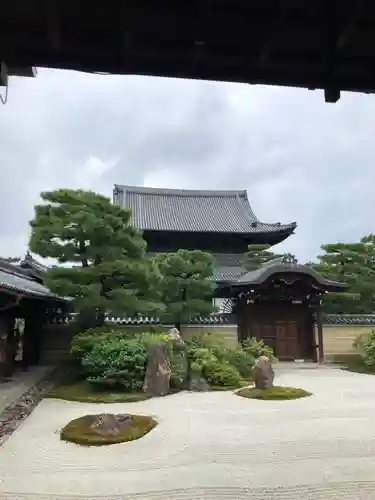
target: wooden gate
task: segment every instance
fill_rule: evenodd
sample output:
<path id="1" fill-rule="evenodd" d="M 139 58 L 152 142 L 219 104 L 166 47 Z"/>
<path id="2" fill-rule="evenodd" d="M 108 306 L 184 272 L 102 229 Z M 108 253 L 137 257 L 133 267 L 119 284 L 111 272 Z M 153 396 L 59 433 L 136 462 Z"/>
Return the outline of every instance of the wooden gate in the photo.
<path id="1" fill-rule="evenodd" d="M 299 337 L 298 333 L 299 333 L 298 325 L 296 321 L 278 321 L 275 323 L 276 335 L 276 349 L 277 357 L 281 360 L 292 360 L 296 359 L 300 357 Z"/>
<path id="2" fill-rule="evenodd" d="M 260 304 L 258 305 L 249 305 L 241 311 L 241 316 L 239 319 L 239 334 L 240 340 L 245 340 L 246 338 L 253 337 L 263 341 L 274 350 L 276 356 L 282 361 L 290 361 L 301 358 L 311 358 L 313 339 L 313 331 L 312 324 L 305 308 L 292 305 L 266 304 Z"/>

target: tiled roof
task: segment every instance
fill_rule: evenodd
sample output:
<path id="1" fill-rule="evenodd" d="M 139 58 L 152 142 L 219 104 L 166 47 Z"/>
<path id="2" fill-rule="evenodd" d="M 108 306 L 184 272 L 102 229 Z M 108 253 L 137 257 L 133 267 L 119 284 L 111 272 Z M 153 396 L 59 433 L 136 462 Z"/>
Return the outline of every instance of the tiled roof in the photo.
<path id="1" fill-rule="evenodd" d="M 246 271 L 242 265 L 244 258 L 244 254 L 212 254 L 215 261 L 215 272 L 213 278 L 216 282 L 237 281 L 240 277 L 246 273 Z"/>
<path id="2" fill-rule="evenodd" d="M 325 325 L 350 325 L 375 326 L 375 314 L 361 315 L 350 315 L 326 314 L 323 321 Z M 204 317 L 198 316 L 188 323 L 190 324 L 217 325 L 236 325 L 236 315 L 223 312 Z M 121 317 L 108 315 L 106 318 L 106 324 L 112 324 L 128 326 L 147 325 L 159 325 L 161 321 L 157 318 L 147 317 L 130 318 L 132 317 Z M 61 323 L 68 323 L 74 320 L 77 315 L 75 313 L 67 315 L 51 317 L 49 321 Z"/>
<path id="3" fill-rule="evenodd" d="M 330 280 L 321 275 L 311 267 L 307 265 L 300 265 L 292 255 L 286 254 L 285 256 L 266 262 L 257 269 L 247 272 L 240 277 L 233 285 L 246 286 L 263 284 L 270 276 L 277 274 L 292 273 L 310 276 L 326 289 L 331 291 L 336 290 L 340 290 L 348 286 L 346 284 Z"/>
<path id="4" fill-rule="evenodd" d="M 29 267 L 37 271 L 42 273 L 48 270 L 48 266 L 45 265 L 39 262 L 35 259 L 34 259 L 30 253 L 31 252 L 27 252 L 24 259 L 19 263 L 20 267 L 25 268 Z"/>
<path id="5" fill-rule="evenodd" d="M 160 319 L 152 317 L 127 317 L 107 315 L 105 321 L 106 324 L 111 325 L 135 326 L 142 325 L 160 325 Z M 196 317 L 189 321 L 188 324 L 197 325 L 203 324 L 204 325 L 236 325 L 236 318 L 231 314 L 219 313 L 203 317 L 201 316 Z M 77 315 L 77 313 L 49 319 L 53 322 L 64 323 L 68 323 L 74 320 Z"/>
<path id="6" fill-rule="evenodd" d="M 237 281 L 245 273 L 244 269 L 240 267 L 230 266 L 220 266 L 216 268 L 212 279 L 217 282 L 228 282 Z"/>
<path id="7" fill-rule="evenodd" d="M 210 191 L 159 189 L 119 185 L 115 185 L 113 193 L 113 202 L 121 206 L 132 210 L 133 223 L 138 229 L 156 231 L 201 232 L 241 234 L 284 233 L 291 234 L 297 226 L 295 222 L 289 224 L 273 223 L 263 223 L 258 220 L 251 208 L 246 191 Z"/>
<path id="8" fill-rule="evenodd" d="M 29 278 L 24 274 L 22 272 L 18 272 L 14 265 L 14 271 L 12 271 L 8 268 L 1 266 L 0 269 L 0 289 L 8 290 L 35 297 L 40 297 L 60 299 L 57 295 L 52 293 L 48 288 L 41 284 Z"/>
<path id="9" fill-rule="evenodd" d="M 363 314 L 359 315 L 349 314 L 342 315 L 336 314 L 325 314 L 324 317 L 324 324 L 331 325 L 352 325 L 375 326 L 375 314 L 366 314 L 368 315 Z"/>

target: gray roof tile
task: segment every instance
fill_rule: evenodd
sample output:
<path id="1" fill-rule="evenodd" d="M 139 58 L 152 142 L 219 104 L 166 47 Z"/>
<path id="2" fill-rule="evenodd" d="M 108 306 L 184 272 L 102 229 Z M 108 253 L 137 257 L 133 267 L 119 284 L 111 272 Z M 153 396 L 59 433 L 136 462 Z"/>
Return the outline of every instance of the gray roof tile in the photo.
<path id="1" fill-rule="evenodd" d="M 272 275 L 280 273 L 292 273 L 311 276 L 311 277 L 328 290 L 341 290 L 348 286 L 344 283 L 338 282 L 330 280 L 321 275 L 308 265 L 299 265 L 296 259 L 292 264 L 288 260 L 288 254 L 283 257 L 278 258 L 268 261 L 255 270 L 247 272 L 240 277 L 235 284 L 247 286 L 248 285 L 255 285 L 263 283 Z"/>
<path id="2" fill-rule="evenodd" d="M 60 299 L 57 295 L 52 293 L 48 288 L 41 284 L 31 279 L 29 279 L 24 275 L 20 273 L 14 272 L 8 272 L 8 270 L 0 269 L 0 288 L 7 290 L 25 294 L 30 296 L 39 297 L 53 298 Z"/>
<path id="3" fill-rule="evenodd" d="M 236 281 L 247 272 L 242 265 L 244 258 L 244 254 L 211 254 L 215 260 L 215 272 L 213 278 L 216 282 Z"/>
<path id="4" fill-rule="evenodd" d="M 156 317 L 138 316 L 139 317 L 116 316 L 110 314 L 106 314 L 105 323 L 109 325 L 137 326 L 140 325 L 160 325 L 160 319 Z M 236 325 L 236 319 L 234 315 L 226 313 L 215 313 L 207 316 L 198 316 L 188 321 L 188 324 L 197 325 L 201 324 L 208 325 Z M 77 316 L 76 312 L 62 317 L 51 318 L 51 322 L 64 323 L 68 323 L 73 322 Z"/>
<path id="5" fill-rule="evenodd" d="M 258 220 L 251 208 L 246 191 L 215 191 L 181 190 L 147 188 L 122 185 L 115 185 L 113 193 L 113 201 L 121 206 L 132 210 L 133 223 L 139 230 L 170 231 L 201 232 L 250 234 L 263 233 L 276 233 L 283 232 L 292 233 L 296 227 L 296 222 L 288 224 L 272 223 L 264 223 Z"/>
<path id="6" fill-rule="evenodd" d="M 324 314 L 324 324 L 331 325 L 348 325 L 375 326 L 375 314 L 361 314 L 357 315 L 353 314 L 341 314 L 343 315 L 335 314 Z"/>

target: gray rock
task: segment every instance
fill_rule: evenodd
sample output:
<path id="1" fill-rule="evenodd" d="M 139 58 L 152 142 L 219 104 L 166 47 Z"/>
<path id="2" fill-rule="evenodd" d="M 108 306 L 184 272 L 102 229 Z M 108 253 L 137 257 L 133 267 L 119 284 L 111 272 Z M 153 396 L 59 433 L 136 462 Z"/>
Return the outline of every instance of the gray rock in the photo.
<path id="1" fill-rule="evenodd" d="M 185 343 L 180 334 L 179 330 L 177 328 L 173 328 L 168 331 L 168 334 L 171 339 L 173 343 L 173 348 L 175 351 L 180 350 L 184 350 L 185 348 Z"/>
<path id="2" fill-rule="evenodd" d="M 204 392 L 209 390 L 209 385 L 205 378 L 202 375 L 198 376 L 192 375 L 190 380 L 189 389 L 190 391 L 197 392 Z"/>
<path id="3" fill-rule="evenodd" d="M 122 429 L 131 425 L 132 420 L 130 415 L 124 414 L 100 414 L 95 416 L 94 420 L 90 426 L 90 429 L 96 433 L 94 434 L 102 435 L 100 436 L 114 435 L 118 434 Z"/>
<path id="4" fill-rule="evenodd" d="M 148 348 L 148 358 L 145 378 L 143 387 L 143 391 L 151 396 L 157 397 L 160 396 L 164 396 L 168 394 L 170 389 L 170 374 L 171 376 L 170 362 L 168 348 L 167 344 L 163 342 L 152 342 Z"/>
<path id="5" fill-rule="evenodd" d="M 273 387 L 274 375 L 274 371 L 272 366 L 272 362 L 270 360 L 267 356 L 260 356 L 255 362 L 253 369 L 253 376 L 256 389 L 264 389 L 268 388 Z"/>

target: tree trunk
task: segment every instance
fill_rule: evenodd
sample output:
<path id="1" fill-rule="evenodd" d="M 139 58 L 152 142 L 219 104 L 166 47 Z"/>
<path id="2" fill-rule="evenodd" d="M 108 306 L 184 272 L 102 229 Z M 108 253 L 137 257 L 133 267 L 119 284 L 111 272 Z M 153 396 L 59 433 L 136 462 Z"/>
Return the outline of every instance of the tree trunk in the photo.
<path id="1" fill-rule="evenodd" d="M 105 322 L 105 312 L 100 310 L 97 314 L 96 321 L 96 326 L 99 327 L 104 326 Z"/>
<path id="2" fill-rule="evenodd" d="M 84 331 L 90 328 L 92 328 L 98 326 L 97 324 L 96 311 L 91 309 L 86 309 L 79 312 L 78 321 L 79 329 L 80 331 Z"/>

